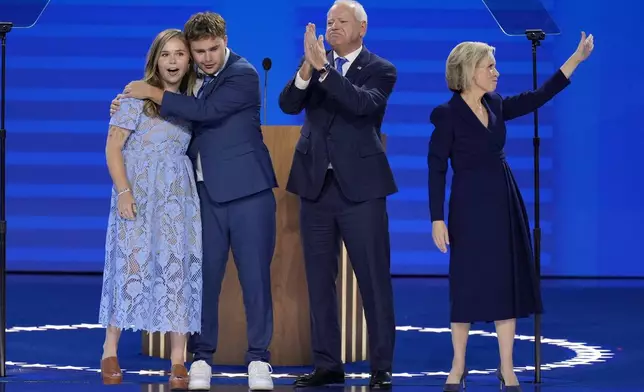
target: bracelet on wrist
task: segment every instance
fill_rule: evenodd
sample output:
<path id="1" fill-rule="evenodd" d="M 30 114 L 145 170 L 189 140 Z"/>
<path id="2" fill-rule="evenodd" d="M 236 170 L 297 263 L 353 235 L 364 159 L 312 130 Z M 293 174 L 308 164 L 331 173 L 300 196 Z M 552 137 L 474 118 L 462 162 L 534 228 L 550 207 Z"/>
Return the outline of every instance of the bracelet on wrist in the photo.
<path id="1" fill-rule="evenodd" d="M 126 188 L 122 190 L 117 193 L 117 196 L 120 196 L 125 193 L 130 192 L 131 192 L 130 188 Z"/>

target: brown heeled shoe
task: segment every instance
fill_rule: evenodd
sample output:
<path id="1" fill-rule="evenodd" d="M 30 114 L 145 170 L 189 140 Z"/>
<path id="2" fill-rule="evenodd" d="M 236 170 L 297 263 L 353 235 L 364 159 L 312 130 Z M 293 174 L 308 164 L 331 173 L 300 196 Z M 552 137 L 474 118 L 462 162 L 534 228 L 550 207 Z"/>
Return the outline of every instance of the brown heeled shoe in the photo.
<path id="1" fill-rule="evenodd" d="M 103 384 L 109 385 L 120 384 L 122 381 L 122 373 L 118 363 L 117 357 L 113 356 L 102 359 L 101 364 L 101 373 Z"/>
<path id="2" fill-rule="evenodd" d="M 171 366 L 171 373 L 169 381 L 170 385 L 170 389 L 174 391 L 177 390 L 188 390 L 189 381 L 189 377 L 188 372 L 184 365 L 176 364 Z"/>

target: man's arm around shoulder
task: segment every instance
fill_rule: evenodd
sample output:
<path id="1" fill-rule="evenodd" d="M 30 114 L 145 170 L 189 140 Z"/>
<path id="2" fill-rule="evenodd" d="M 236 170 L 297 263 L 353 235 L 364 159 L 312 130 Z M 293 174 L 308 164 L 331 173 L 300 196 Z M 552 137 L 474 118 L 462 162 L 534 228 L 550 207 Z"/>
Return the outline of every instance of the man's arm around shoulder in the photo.
<path id="1" fill-rule="evenodd" d="M 257 72 L 251 67 L 241 67 L 232 75 L 221 76 L 225 78 L 217 88 L 205 99 L 168 92 L 164 92 L 160 103 L 162 116 L 175 116 L 187 120 L 201 122 L 219 122 L 234 114 L 250 107 L 256 106 L 259 95 L 259 78 Z"/>

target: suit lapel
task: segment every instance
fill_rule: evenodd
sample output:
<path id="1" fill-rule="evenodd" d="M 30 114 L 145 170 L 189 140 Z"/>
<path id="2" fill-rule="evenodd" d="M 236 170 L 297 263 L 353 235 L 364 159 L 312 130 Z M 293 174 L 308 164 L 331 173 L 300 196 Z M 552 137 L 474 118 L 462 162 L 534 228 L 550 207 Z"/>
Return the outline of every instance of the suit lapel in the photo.
<path id="1" fill-rule="evenodd" d="M 348 79 L 353 80 L 362 69 L 369 63 L 370 59 L 370 52 L 364 46 L 363 48 L 351 65 L 344 76 Z M 335 69 L 335 61 L 333 49 L 327 52 L 327 60 Z M 337 70 L 340 72 L 342 70 Z"/>
<path id="2" fill-rule="evenodd" d="M 497 121 L 497 117 L 496 115 L 490 106 L 488 102 L 488 94 L 483 95 L 483 104 L 486 109 L 488 113 L 489 118 L 488 121 L 488 127 L 491 131 L 495 126 Z"/>
<path id="3" fill-rule="evenodd" d="M 331 50 L 327 52 L 327 60 L 334 68 L 335 66 L 335 62 L 334 57 L 333 50 Z"/>
<path id="4" fill-rule="evenodd" d="M 498 146 L 502 149 L 505 144 L 505 136 L 506 138 L 505 128 L 499 125 L 497 121 L 498 118 L 488 101 L 490 95 L 486 94 L 483 98 L 483 104 L 487 111 L 488 115 L 488 128 L 489 132 L 493 135 L 494 139 Z"/>
<path id="5" fill-rule="evenodd" d="M 484 126 L 475 114 L 463 99 L 459 93 L 455 92 L 450 100 L 450 104 L 456 109 L 457 113 L 473 127 L 482 128 L 488 131 L 490 130 Z M 488 127 L 493 119 L 489 118 L 488 123 Z"/>
<path id="6" fill-rule="evenodd" d="M 240 57 L 231 50 L 230 49 L 230 54 L 228 60 L 224 66 L 224 67 L 213 81 L 211 81 L 209 85 L 205 88 L 203 96 L 206 97 L 210 94 L 216 89 L 223 79 L 231 64 L 238 60 Z"/>
<path id="7" fill-rule="evenodd" d="M 476 115 L 462 98 L 459 93 L 454 93 L 452 98 L 450 100 L 450 106 L 452 106 L 458 115 L 464 119 L 467 123 L 475 129 L 485 130 L 487 137 L 489 142 L 497 147 L 497 148 L 502 149 L 504 144 L 505 136 L 504 132 L 497 128 L 497 117 L 488 104 L 485 94 L 482 103 L 488 114 L 488 127 L 486 128 Z"/>
<path id="8" fill-rule="evenodd" d="M 219 75 L 206 86 L 201 97 L 203 99 L 207 98 L 215 89 L 218 85 L 220 82 L 225 71 L 226 70 L 222 70 Z"/>
<path id="9" fill-rule="evenodd" d="M 364 67 L 367 65 L 370 59 L 370 53 L 364 46 L 363 48 L 357 57 L 351 65 L 347 71 L 345 77 L 350 80 L 353 81 L 362 69 Z"/>
<path id="10" fill-rule="evenodd" d="M 362 50 L 358 55 L 347 71 L 345 77 L 352 82 L 355 82 L 355 78 L 359 75 L 360 70 L 367 65 L 370 59 L 370 55 L 364 46 Z M 332 110 L 332 114 L 328 117 L 326 127 L 326 133 L 330 130 L 331 125 L 336 116 L 336 112 Z M 335 68 L 335 62 L 333 50 L 332 50 L 327 53 L 327 59 L 331 65 Z M 341 73 L 341 69 L 337 71 Z"/>

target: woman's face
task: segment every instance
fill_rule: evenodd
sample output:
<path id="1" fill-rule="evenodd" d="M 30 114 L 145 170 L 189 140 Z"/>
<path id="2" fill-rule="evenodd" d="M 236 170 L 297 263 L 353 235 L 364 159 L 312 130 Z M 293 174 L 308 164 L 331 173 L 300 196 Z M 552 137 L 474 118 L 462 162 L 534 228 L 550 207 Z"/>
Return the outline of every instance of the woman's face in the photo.
<path id="1" fill-rule="evenodd" d="M 481 61 L 476 67 L 474 73 L 474 86 L 475 86 L 486 92 L 492 92 L 496 90 L 499 75 L 500 75 L 496 67 L 495 58 L 491 55 Z"/>
<path id="2" fill-rule="evenodd" d="M 157 64 L 159 74 L 164 84 L 169 85 L 178 86 L 181 82 L 182 79 L 189 69 L 190 59 L 189 50 L 182 40 L 178 38 L 173 38 L 167 42 L 161 50 Z"/>

